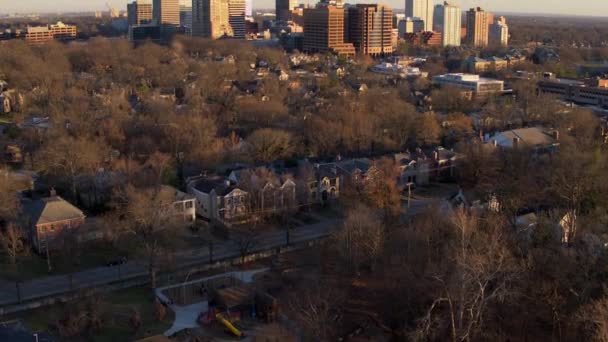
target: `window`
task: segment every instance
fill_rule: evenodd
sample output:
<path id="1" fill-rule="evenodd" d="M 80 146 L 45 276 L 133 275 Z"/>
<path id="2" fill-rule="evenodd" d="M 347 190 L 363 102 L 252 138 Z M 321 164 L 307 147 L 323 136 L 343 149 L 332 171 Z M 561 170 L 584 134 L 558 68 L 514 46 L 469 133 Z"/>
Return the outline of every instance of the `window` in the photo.
<path id="1" fill-rule="evenodd" d="M 185 203 L 185 207 L 188 209 L 191 209 L 193 207 L 193 203 L 192 201 L 188 201 Z"/>
<path id="2" fill-rule="evenodd" d="M 50 227 L 50 231 L 53 232 L 55 231 L 55 229 L 54 225 L 51 225 Z"/>

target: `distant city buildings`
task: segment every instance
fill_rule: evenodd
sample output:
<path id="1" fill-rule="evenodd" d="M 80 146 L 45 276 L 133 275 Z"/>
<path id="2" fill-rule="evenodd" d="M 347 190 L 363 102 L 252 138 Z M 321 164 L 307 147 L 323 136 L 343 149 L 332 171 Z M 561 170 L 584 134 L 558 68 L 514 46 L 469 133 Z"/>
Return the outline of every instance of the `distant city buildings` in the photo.
<path id="1" fill-rule="evenodd" d="M 433 31 L 434 19 L 434 0 L 405 0 L 405 13 L 406 17 L 414 18 L 418 18 L 424 22 L 424 31 Z"/>
<path id="2" fill-rule="evenodd" d="M 76 39 L 77 33 L 77 27 L 73 25 L 67 25 L 61 22 L 57 22 L 56 24 L 44 26 L 28 26 L 25 35 L 25 41 L 31 45 L 38 45 L 43 44 L 55 39 L 64 41 Z"/>
<path id="3" fill-rule="evenodd" d="M 291 11 L 298 7 L 298 0 L 276 0 L 275 4 L 276 16 L 276 21 L 287 21 L 291 19 Z"/>
<path id="4" fill-rule="evenodd" d="M 475 8 L 471 8 L 467 13 L 466 21 L 466 41 L 469 46 L 479 47 L 483 48 L 488 46 L 489 30 L 490 25 L 493 20 L 493 15 L 483 10 L 479 7 Z"/>
<path id="5" fill-rule="evenodd" d="M 246 26 L 245 17 L 246 5 L 245 0 L 194 0 L 192 9 L 193 17 L 192 32 L 193 36 L 197 36 L 214 39 L 226 37 L 244 39 L 246 32 Z"/>
<path id="6" fill-rule="evenodd" d="M 304 9 L 304 37 L 303 48 L 305 52 L 317 53 L 334 52 L 341 55 L 355 55 L 355 49 L 353 44 L 345 42 L 344 28 L 345 12 L 344 8 L 332 5 L 326 5 L 315 8 L 308 8 Z"/>
<path id="7" fill-rule="evenodd" d="M 180 25 L 180 9 L 179 0 L 153 0 L 153 17 L 156 24 L 163 26 L 172 26 L 176 27 Z"/>
<path id="8" fill-rule="evenodd" d="M 500 80 L 479 77 L 479 75 L 458 73 L 453 73 L 451 74 L 437 75 L 432 78 L 433 83 L 442 86 L 451 86 L 463 89 L 477 95 L 481 95 L 500 92 L 504 91 L 504 82 Z"/>
<path id="9" fill-rule="evenodd" d="M 374 56 L 392 54 L 393 50 L 393 45 L 391 40 L 392 30 L 392 22 L 393 10 L 387 6 L 374 4 L 359 4 L 347 9 L 347 22 L 346 41 L 353 44 L 357 52 Z"/>
<path id="10" fill-rule="evenodd" d="M 508 46 L 509 36 L 509 29 L 506 20 L 505 16 L 500 16 L 494 23 L 490 25 L 489 34 L 489 44 L 495 46 L 500 46 L 504 47 Z"/>
<path id="11" fill-rule="evenodd" d="M 138 0 L 131 3 L 127 4 L 127 9 L 128 25 L 137 25 L 148 24 L 152 23 L 153 16 L 152 9 L 152 4 L 148 1 Z"/>
<path id="12" fill-rule="evenodd" d="M 414 18 L 408 17 L 398 23 L 398 27 L 399 37 L 403 38 L 406 34 L 417 33 L 425 30 L 424 21 L 419 18 Z"/>
<path id="13" fill-rule="evenodd" d="M 461 9 L 458 7 L 450 4 L 446 1 L 443 5 L 437 5 L 435 9 L 435 26 L 436 30 L 441 32 L 442 36 L 442 42 L 443 46 L 460 46 L 461 42 Z"/>
<path id="14" fill-rule="evenodd" d="M 180 26 L 185 29 L 186 34 L 191 34 L 192 26 L 192 0 L 180 0 L 179 2 L 180 8 L 179 6 L 180 12 Z"/>

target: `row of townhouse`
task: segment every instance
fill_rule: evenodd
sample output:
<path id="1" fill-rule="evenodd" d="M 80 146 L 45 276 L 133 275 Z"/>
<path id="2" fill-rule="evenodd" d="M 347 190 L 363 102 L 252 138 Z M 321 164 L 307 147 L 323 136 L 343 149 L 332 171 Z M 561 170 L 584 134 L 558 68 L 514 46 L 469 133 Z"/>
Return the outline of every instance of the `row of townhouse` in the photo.
<path id="1" fill-rule="evenodd" d="M 266 167 L 254 168 L 240 167 L 223 175 L 200 175 L 186 179 L 187 192 L 196 198 L 196 212 L 198 216 L 207 221 L 228 225 L 238 222 L 245 222 L 256 216 L 267 215 L 313 204 L 327 204 L 337 199 L 345 186 L 363 186 L 376 171 L 375 160 L 366 158 L 346 159 L 339 158 L 335 161 L 324 163 L 313 163 L 306 160 L 300 161 L 297 167 L 287 168 Z M 453 176 L 458 156 L 454 151 L 437 147 L 426 151 L 417 148 L 414 152 L 406 152 L 385 156 L 394 160 L 399 170 L 399 184 L 425 186 L 431 181 Z"/>

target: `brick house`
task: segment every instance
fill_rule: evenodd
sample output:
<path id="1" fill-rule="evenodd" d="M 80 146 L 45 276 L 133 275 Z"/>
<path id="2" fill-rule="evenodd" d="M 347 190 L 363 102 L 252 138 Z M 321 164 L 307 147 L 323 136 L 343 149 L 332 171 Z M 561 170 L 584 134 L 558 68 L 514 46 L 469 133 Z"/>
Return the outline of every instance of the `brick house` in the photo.
<path id="1" fill-rule="evenodd" d="M 40 253 L 46 252 L 47 245 L 50 250 L 58 248 L 52 244 L 59 238 L 61 234 L 67 231 L 77 229 L 83 225 L 86 217 L 82 211 L 60 197 L 52 193 L 50 197 L 33 200 L 26 200 L 22 203 L 25 222 L 24 227 L 27 227 L 29 238 L 33 248 Z"/>

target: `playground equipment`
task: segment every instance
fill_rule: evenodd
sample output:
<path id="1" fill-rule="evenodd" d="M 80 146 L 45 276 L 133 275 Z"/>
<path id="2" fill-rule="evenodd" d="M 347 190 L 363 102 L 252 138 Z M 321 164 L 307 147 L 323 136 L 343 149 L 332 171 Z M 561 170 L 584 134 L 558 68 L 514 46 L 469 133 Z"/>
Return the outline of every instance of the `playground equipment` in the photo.
<path id="1" fill-rule="evenodd" d="M 217 320 L 221 323 L 233 334 L 238 337 L 244 337 L 244 334 L 239 330 L 229 321 L 222 315 L 218 312 L 215 316 Z"/>

